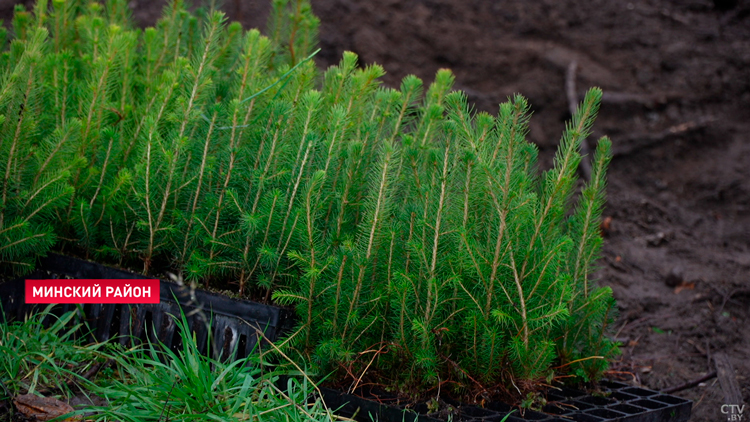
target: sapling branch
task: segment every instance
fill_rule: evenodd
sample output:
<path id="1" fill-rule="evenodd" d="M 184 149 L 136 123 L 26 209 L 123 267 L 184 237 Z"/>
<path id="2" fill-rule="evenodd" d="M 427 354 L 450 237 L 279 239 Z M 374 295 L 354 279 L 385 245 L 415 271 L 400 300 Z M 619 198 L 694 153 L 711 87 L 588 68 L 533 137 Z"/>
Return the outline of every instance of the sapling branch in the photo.
<path id="1" fill-rule="evenodd" d="M 193 202 L 187 217 L 187 228 L 185 231 L 185 237 L 183 243 L 182 259 L 185 260 L 187 256 L 187 249 L 190 245 L 188 237 L 190 235 L 199 199 L 201 198 L 201 191 L 203 187 L 203 180 L 206 170 L 206 165 L 209 153 L 210 144 L 218 112 L 214 112 L 204 141 L 204 145 L 199 172 L 198 179 L 196 185 L 196 189 L 193 195 Z"/>
<path id="2" fill-rule="evenodd" d="M 9 152 L 3 180 L 2 203 L 2 209 L 0 209 L 0 228 L 4 223 L 5 213 L 8 203 L 8 190 L 17 157 L 18 144 L 20 140 L 26 115 L 21 107 L 14 134 L 11 144 Z M 26 89 L 24 95 L 24 99 L 29 99 L 30 97 L 34 79 L 34 66 L 30 65 L 28 69 L 28 74 L 26 84 Z"/>

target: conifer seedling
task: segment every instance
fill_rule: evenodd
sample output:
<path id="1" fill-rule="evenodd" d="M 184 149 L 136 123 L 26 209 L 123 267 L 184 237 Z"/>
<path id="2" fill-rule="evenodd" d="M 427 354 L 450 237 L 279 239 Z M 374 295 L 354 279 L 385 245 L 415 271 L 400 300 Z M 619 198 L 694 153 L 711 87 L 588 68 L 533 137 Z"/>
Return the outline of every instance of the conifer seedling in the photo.
<path id="1" fill-rule="evenodd" d="M 593 174 L 580 193 L 575 190 L 581 143 L 589 134 L 601 99 L 601 90 L 591 89 L 564 131 L 552 170 L 538 173 L 536 146 L 526 140 L 530 105 L 519 95 L 500 105 L 498 116 L 474 112 L 464 93 L 453 90 L 454 75 L 441 69 L 428 87 L 411 75 L 396 89 L 382 85 L 383 67 L 359 64 L 356 54 L 345 52 L 339 64 L 320 73 L 314 62 L 318 21 L 306 0 L 273 0 L 268 37 L 228 22 L 221 12 L 203 9 L 191 14 L 183 0 L 171 0 L 155 28 L 134 28 L 126 1 L 39 0 L 31 12 L 18 5 L 9 35 L 1 32 L 0 73 L 0 257 L 5 271 L 21 275 L 32 270 L 38 257 L 55 250 L 137 268 L 151 274 L 170 269 L 209 287 L 233 285 L 239 295 L 296 308 L 298 325 L 278 345 L 321 377 L 377 382 L 413 395 L 447 383 L 456 393 L 500 391 L 521 398 L 548 378 L 571 373 L 584 382 L 600 378 L 618 348 L 606 335 L 616 312 L 611 289 L 598 287 L 592 277 L 602 242 L 598 227 L 604 203 L 605 173 L 612 153 L 609 140 L 601 139 L 592 160 Z"/>

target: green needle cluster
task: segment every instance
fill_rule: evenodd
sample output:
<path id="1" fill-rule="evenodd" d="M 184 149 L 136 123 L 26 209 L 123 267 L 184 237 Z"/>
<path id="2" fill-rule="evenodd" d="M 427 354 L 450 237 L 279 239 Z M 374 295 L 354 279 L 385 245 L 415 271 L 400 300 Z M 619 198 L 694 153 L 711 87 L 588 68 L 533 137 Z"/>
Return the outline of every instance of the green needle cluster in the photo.
<path id="1" fill-rule="evenodd" d="M 538 174 L 536 146 L 526 141 L 529 106 L 520 95 L 501 105 L 498 116 L 473 112 L 463 93 L 452 90 L 454 75 L 442 69 L 427 88 L 416 76 L 406 77 L 397 90 L 380 85 L 381 66 L 359 66 L 356 55 L 346 52 L 339 64 L 320 74 L 313 61 L 318 21 L 306 0 L 273 0 L 269 38 L 227 22 L 219 11 L 188 12 L 182 0 L 171 1 L 156 27 L 139 30 L 130 25 L 126 1 L 39 0 L 33 12 L 17 9 L 10 37 L 0 32 L 0 176 L 3 182 L 0 215 L 0 258 L 7 271 L 26 272 L 51 248 L 68 248 L 97 258 L 122 263 L 142 262 L 144 273 L 165 267 L 205 284 L 235 282 L 240 295 L 259 294 L 297 308 L 298 326 L 279 346 L 319 373 L 361 379 L 368 371 L 409 392 L 451 381 L 459 390 L 501 385 L 519 390 L 560 373 L 573 373 L 587 380 L 599 378 L 618 348 L 604 335 L 615 315 L 611 290 L 597 287 L 590 277 L 601 246 L 599 223 L 604 202 L 605 172 L 611 155 L 609 140 L 600 140 L 592 161 L 592 179 L 575 194 L 581 143 L 588 135 L 601 99 L 601 90 L 591 89 L 563 134 L 553 169 Z"/>

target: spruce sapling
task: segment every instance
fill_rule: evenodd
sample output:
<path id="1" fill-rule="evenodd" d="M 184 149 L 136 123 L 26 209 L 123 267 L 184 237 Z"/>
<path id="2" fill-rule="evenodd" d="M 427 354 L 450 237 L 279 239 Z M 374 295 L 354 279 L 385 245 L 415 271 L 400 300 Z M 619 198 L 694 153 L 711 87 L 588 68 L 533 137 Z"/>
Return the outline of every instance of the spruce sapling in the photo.
<path id="1" fill-rule="evenodd" d="M 16 272 L 30 271 L 37 256 L 55 247 L 131 264 L 140 260 L 146 273 L 165 267 L 209 286 L 225 282 L 237 284 L 240 295 L 297 307 L 297 327 L 278 347 L 293 351 L 315 371 L 363 379 L 368 373 L 397 374 L 386 382 L 412 393 L 449 381 L 463 391 L 495 385 L 531 389 L 555 370 L 570 372 L 592 381 L 601 375 L 617 348 L 605 335 L 615 312 L 610 290 L 595 287 L 591 277 L 601 244 L 598 223 L 604 201 L 604 175 L 611 151 L 605 139 L 596 151 L 593 176 L 571 214 L 581 142 L 589 133 L 601 96 L 599 89 L 590 90 L 565 132 L 552 170 L 538 175 L 536 147 L 526 140 L 530 105 L 519 95 L 500 105 L 498 116 L 474 112 L 464 94 L 452 91 L 454 75 L 441 69 L 426 91 L 418 77 L 406 77 L 398 90 L 381 86 L 382 66 L 359 67 L 353 52 L 320 76 L 312 60 L 318 23 L 305 0 L 274 0 L 268 38 L 230 23 L 217 11 L 195 17 L 181 0 L 172 0 L 155 28 L 132 29 L 124 0 L 98 2 L 40 1 L 31 14 L 19 8 L 13 25 L 14 38 L 0 56 L 0 173 L 3 177 L 0 216 L 0 259 Z"/>

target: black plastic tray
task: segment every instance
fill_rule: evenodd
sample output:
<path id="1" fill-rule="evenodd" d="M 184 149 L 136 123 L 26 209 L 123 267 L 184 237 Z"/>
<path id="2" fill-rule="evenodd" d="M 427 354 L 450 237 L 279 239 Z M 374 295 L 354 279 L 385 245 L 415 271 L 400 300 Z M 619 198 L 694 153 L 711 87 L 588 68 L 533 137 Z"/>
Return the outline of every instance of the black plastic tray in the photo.
<path id="1" fill-rule="evenodd" d="M 276 341 L 282 332 L 289 329 L 292 323 L 293 312 L 286 309 L 228 297 L 198 289 L 192 291 L 188 288 L 169 281 L 160 280 L 160 304 L 89 304 L 83 305 L 83 319 L 87 322 L 92 335 L 100 342 L 116 337 L 123 344 L 128 344 L 134 339 L 158 341 L 175 350 L 181 347 L 180 336 L 173 319 L 169 315 L 180 316 L 180 309 L 186 314 L 189 328 L 196 334 L 199 350 L 203 353 L 207 352 L 208 331 L 211 330 L 214 343 L 212 354 L 217 359 L 240 359 L 249 355 L 258 345 L 258 328 L 269 341 Z M 147 278 L 142 275 L 88 261 L 56 254 L 50 254 L 41 260 L 35 272 L 25 277 L 0 284 L 0 299 L 4 313 L 9 320 L 22 320 L 45 305 L 25 304 L 24 281 L 28 279 L 52 279 L 64 276 L 81 279 L 128 279 Z M 55 306 L 53 313 L 60 314 L 74 309 L 76 305 L 65 304 Z"/>
<path id="2" fill-rule="evenodd" d="M 689 420 L 691 413 L 692 401 L 645 388 L 634 387 L 620 382 L 604 380 L 600 384 L 602 395 L 591 395 L 582 391 L 566 388 L 550 389 L 547 394 L 548 404 L 540 411 L 527 410 L 522 413 L 517 409 L 507 418 L 507 422 L 539 421 L 544 422 L 681 422 Z M 380 402 L 342 393 L 331 389 L 322 389 L 323 399 L 330 408 L 337 409 L 341 416 L 353 418 L 359 422 L 444 422 L 441 420 L 416 411 L 424 411 L 424 405 L 418 406 L 416 410 L 406 409 L 388 403 L 387 398 Z M 458 422 L 499 422 L 514 409 L 503 403 L 489 403 L 484 407 L 469 405 L 455 405 L 456 411 L 452 419 Z"/>

